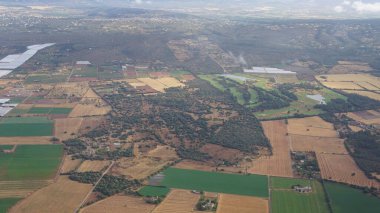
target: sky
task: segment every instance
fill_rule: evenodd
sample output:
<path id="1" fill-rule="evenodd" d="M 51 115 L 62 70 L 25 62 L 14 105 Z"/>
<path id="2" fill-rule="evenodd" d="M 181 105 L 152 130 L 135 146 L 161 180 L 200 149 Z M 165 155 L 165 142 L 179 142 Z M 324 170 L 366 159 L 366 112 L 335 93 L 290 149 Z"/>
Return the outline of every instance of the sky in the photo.
<path id="1" fill-rule="evenodd" d="M 216 13 L 219 12 L 239 14 L 240 11 L 243 14 L 248 12 L 262 14 L 275 14 L 290 15 L 295 14 L 313 17 L 319 16 L 354 17 L 376 17 L 380 18 L 380 0 L 0 0 L 0 4 L 3 2 L 16 2 L 31 3 L 38 4 L 35 2 L 46 4 L 68 2 L 72 5 L 83 3 L 97 5 L 104 5 L 120 7 L 133 7 L 151 9 L 161 9 L 183 11 L 192 11 Z"/>

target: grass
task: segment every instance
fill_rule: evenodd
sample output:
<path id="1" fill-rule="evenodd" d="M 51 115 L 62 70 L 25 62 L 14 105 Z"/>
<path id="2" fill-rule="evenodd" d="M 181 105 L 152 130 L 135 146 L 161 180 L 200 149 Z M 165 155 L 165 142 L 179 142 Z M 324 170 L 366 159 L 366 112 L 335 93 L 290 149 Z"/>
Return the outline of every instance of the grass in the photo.
<path id="1" fill-rule="evenodd" d="M 210 172 L 191 170 L 180 169 L 174 168 L 168 168 L 164 173 L 165 177 L 161 184 L 169 188 L 176 188 L 194 190 L 213 192 L 242 195 L 262 197 L 268 197 L 268 181 L 266 176 L 256 175 L 246 175 L 228 174 L 222 173 Z"/>
<path id="2" fill-rule="evenodd" d="M 53 132 L 53 127 L 54 122 L 45 117 L 9 117 L 0 119 L 0 137 L 33 136 L 51 136 Z"/>
<path id="3" fill-rule="evenodd" d="M 20 198 L 1 198 L 0 201 L 0 213 L 5 213 L 14 205 L 20 200 L 22 199 Z"/>
<path id="4" fill-rule="evenodd" d="M 166 187 L 148 186 L 146 186 L 144 187 L 138 191 L 138 195 L 139 194 L 142 196 L 154 196 L 165 197 L 170 191 L 170 189 Z"/>
<path id="5" fill-rule="evenodd" d="M 63 153 L 63 149 L 62 145 L 19 145 L 14 153 L 4 153 L 0 152 L 0 181 L 4 181 L 29 180 L 40 180 L 49 179 L 53 178 L 61 161 Z"/>
<path id="6" fill-rule="evenodd" d="M 293 179 L 272 177 L 271 180 L 271 203 L 272 213 L 302 213 L 306 212 L 311 213 L 329 213 L 328 206 L 326 202 L 326 198 L 323 189 L 322 184 L 317 181 L 313 181 L 301 179 Z M 299 193 L 292 190 L 290 186 L 297 185 L 306 186 L 311 186 L 313 191 L 310 193 Z"/>
<path id="7" fill-rule="evenodd" d="M 202 79 L 202 80 L 206 80 L 207 81 L 213 86 L 223 92 L 227 89 L 223 87 L 219 82 L 215 80 L 216 76 L 214 75 L 199 75 L 198 77 Z"/>
<path id="8" fill-rule="evenodd" d="M 380 212 L 380 199 L 370 195 L 364 194 L 361 190 L 352 188 L 348 186 L 340 184 L 332 183 L 325 183 L 325 187 L 327 191 L 332 207 L 334 213 L 356 213 L 360 212 L 371 213 L 376 213 Z"/>
<path id="9" fill-rule="evenodd" d="M 72 110 L 72 108 L 57 108 L 39 107 L 32 107 L 28 112 L 28 114 L 69 114 Z"/>
<path id="10" fill-rule="evenodd" d="M 74 70 L 72 78 L 73 77 L 77 77 L 92 78 L 97 78 L 98 76 L 98 71 L 97 67 L 92 66 L 88 66 L 86 67 L 82 67 L 84 68 Z"/>

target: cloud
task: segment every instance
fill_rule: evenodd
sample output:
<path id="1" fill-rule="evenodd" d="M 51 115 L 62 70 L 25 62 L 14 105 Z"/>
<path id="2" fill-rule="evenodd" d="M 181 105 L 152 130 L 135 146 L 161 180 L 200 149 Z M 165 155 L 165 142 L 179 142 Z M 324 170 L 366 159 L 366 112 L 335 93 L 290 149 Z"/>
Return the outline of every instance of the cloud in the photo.
<path id="1" fill-rule="evenodd" d="M 334 7 L 334 11 L 338 13 L 341 13 L 345 11 L 346 10 L 342 7 L 344 6 L 337 5 L 339 6 Z"/>
<path id="2" fill-rule="evenodd" d="M 380 12 L 380 2 L 374 3 L 365 3 L 361 1 L 354 1 L 351 5 L 352 8 L 359 12 Z"/>
<path id="3" fill-rule="evenodd" d="M 362 1 L 351 1 L 345 0 L 339 5 L 338 5 L 333 8 L 335 12 L 340 13 L 347 11 L 353 11 L 361 13 L 369 13 L 380 12 L 380 2 L 370 3 L 366 3 Z"/>

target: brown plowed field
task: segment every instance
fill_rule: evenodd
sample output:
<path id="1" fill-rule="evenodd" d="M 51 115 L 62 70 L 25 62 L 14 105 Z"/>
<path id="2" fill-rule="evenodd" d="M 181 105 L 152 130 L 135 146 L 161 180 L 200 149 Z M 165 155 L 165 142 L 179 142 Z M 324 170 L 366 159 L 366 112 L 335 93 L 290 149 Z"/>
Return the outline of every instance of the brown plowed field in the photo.
<path id="1" fill-rule="evenodd" d="M 186 213 L 197 212 L 195 209 L 197 203 L 201 195 L 190 192 L 192 191 L 178 190 L 172 190 L 162 203 L 156 208 L 154 209 L 153 213 Z"/>
<path id="2" fill-rule="evenodd" d="M 362 171 L 358 167 L 350 155 L 323 154 L 316 154 L 318 162 L 321 172 L 322 178 L 335 181 L 354 185 L 371 187 L 373 186 L 379 188 L 380 184 L 374 180 L 368 179 Z"/>
<path id="3" fill-rule="evenodd" d="M 347 116 L 359 122 L 363 123 L 367 125 L 378 124 L 380 124 L 380 113 L 374 110 L 370 110 L 368 111 L 353 112 L 347 113 Z"/>
<path id="4" fill-rule="evenodd" d="M 114 213 L 150 213 L 155 207 L 155 205 L 149 204 L 148 204 L 140 197 L 126 196 L 116 195 L 114 196 L 113 196 L 97 202 L 91 205 L 84 208 L 79 212 L 84 213 L 107 213 L 105 212 Z"/>
<path id="5" fill-rule="evenodd" d="M 96 160 L 90 161 L 92 160 L 86 160 L 84 161 L 83 161 L 77 170 L 77 172 L 91 172 L 89 171 L 95 172 L 99 172 L 101 171 L 108 166 L 109 166 L 110 162 L 105 160 L 105 161 Z"/>
<path id="6" fill-rule="evenodd" d="M 317 116 L 312 117 L 295 119 L 289 119 L 288 121 L 287 130 L 289 134 L 300 135 L 312 136 L 321 137 L 330 137 L 334 138 L 338 137 L 338 134 L 334 128 L 333 124 L 327 122 Z"/>
<path id="7" fill-rule="evenodd" d="M 80 128 L 83 118 L 65 118 L 61 119 L 55 119 L 54 136 L 62 140 L 66 140 L 70 138 L 77 137 L 77 134 Z"/>
<path id="8" fill-rule="evenodd" d="M 244 154 L 238 150 L 229 148 L 226 148 L 222 146 L 213 144 L 205 144 L 200 150 L 201 152 L 206 153 L 214 159 L 219 160 L 225 160 L 231 162 L 236 162 L 243 158 L 244 156 Z"/>
<path id="9" fill-rule="evenodd" d="M 335 138 L 315 137 L 298 135 L 290 135 L 292 152 L 293 151 L 306 152 L 310 152 L 312 151 L 318 153 L 327 153 L 344 154 L 348 154 L 344 144 L 344 140 L 343 139 Z"/>
<path id="10" fill-rule="evenodd" d="M 259 198 L 247 196 L 231 195 L 227 194 L 222 194 L 219 196 L 218 207 L 216 213 L 268 213 L 269 211 L 269 207 L 268 200 L 261 198 Z"/>
<path id="11" fill-rule="evenodd" d="M 84 184 L 76 182 L 69 180 L 67 176 L 60 176 L 56 182 L 42 189 L 37 191 L 27 198 L 19 203 L 10 210 L 10 212 L 15 213 L 50 213 L 54 212 L 67 213 L 72 213 L 77 208 L 88 193 L 91 190 L 92 186 L 91 184 Z"/>
<path id="12" fill-rule="evenodd" d="M 250 168 L 249 167 L 248 172 L 252 173 L 268 175 L 277 176 L 289 177 L 293 177 L 291 162 L 289 143 L 289 139 L 287 135 L 286 136 L 287 131 L 286 124 L 281 119 L 276 121 L 268 121 L 262 122 L 264 129 L 265 134 L 269 139 L 273 149 L 273 156 L 263 156 L 253 161 Z"/>
<path id="13" fill-rule="evenodd" d="M 378 93 L 373 92 L 369 91 L 364 91 L 348 90 L 344 90 L 344 92 L 355 94 L 356 94 L 370 98 L 376 100 L 380 101 L 380 94 Z"/>

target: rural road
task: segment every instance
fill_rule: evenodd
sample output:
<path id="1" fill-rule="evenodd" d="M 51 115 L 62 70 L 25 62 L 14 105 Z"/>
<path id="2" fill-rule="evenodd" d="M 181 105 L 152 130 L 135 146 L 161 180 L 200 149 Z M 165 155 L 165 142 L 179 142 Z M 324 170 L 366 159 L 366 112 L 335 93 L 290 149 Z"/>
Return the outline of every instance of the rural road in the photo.
<path id="1" fill-rule="evenodd" d="M 85 203 L 88 198 L 92 193 L 96 187 L 102 179 L 103 178 L 105 174 L 107 174 L 110 169 L 111 169 L 115 162 L 116 161 L 112 161 L 110 165 L 108 167 L 102 174 L 98 181 L 97 181 L 89 192 L 85 197 L 78 207 L 75 209 L 74 213 L 80 212 L 79 211 L 80 209 Z"/>

